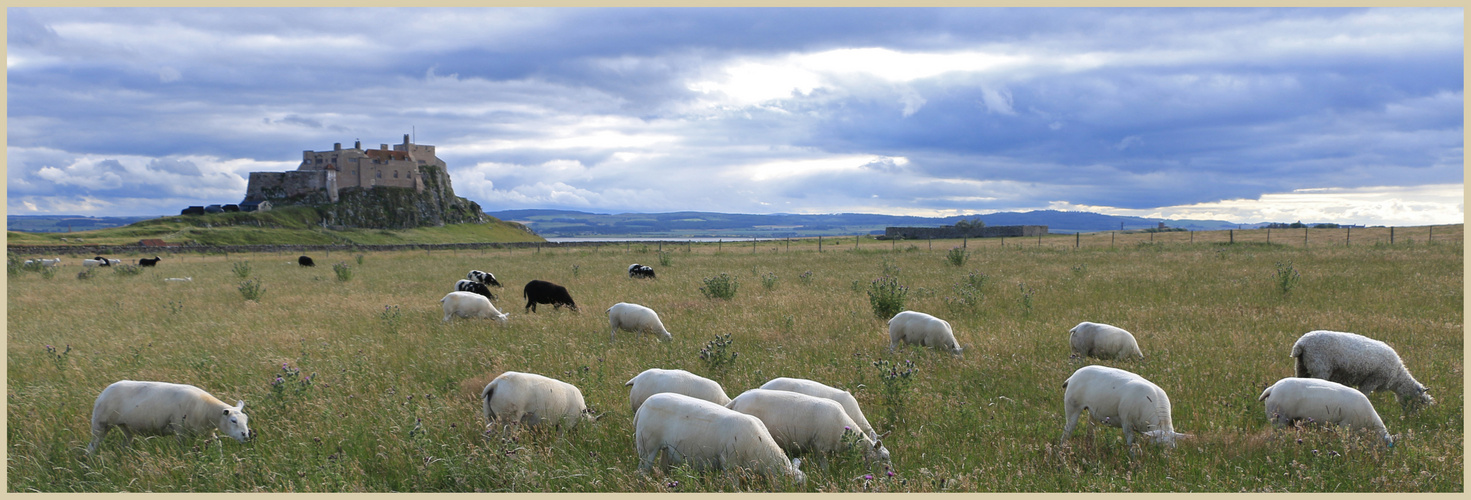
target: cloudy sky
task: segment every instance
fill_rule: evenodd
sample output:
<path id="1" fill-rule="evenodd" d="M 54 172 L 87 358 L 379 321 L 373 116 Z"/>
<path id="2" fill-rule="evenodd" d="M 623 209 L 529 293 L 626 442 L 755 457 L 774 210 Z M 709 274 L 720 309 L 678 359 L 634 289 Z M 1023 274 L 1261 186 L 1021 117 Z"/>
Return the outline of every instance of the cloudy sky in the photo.
<path id="1" fill-rule="evenodd" d="M 396 144 L 411 132 L 448 162 L 456 193 L 487 209 L 554 208 L 600 212 L 877 213 L 927 216 L 1052 209 L 1171 218 L 1413 225 L 1463 222 L 1463 9 L 756 9 L 539 8 L 415 9 L 7 9 L 7 209 L 10 214 L 163 215 L 190 205 L 240 202 L 249 172 L 295 170 L 304 150 L 330 150 L 333 143 Z"/>

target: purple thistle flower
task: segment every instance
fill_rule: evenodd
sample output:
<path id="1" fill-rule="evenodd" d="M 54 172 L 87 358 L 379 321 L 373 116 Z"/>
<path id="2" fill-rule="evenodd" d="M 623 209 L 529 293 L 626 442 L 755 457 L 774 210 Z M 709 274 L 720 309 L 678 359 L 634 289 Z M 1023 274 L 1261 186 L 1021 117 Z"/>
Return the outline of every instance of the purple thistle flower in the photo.
<path id="1" fill-rule="evenodd" d="M 864 479 L 867 480 L 872 480 L 873 478 L 874 477 L 870 474 L 865 474 Z"/>

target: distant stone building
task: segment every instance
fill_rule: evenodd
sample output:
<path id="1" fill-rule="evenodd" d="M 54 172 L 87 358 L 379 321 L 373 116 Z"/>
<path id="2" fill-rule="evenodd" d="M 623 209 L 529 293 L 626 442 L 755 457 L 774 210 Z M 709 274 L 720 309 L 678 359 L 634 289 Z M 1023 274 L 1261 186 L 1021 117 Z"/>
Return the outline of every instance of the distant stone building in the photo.
<path id="1" fill-rule="evenodd" d="M 953 225 L 937 227 L 886 227 L 883 239 L 934 239 L 967 238 L 1016 237 L 1047 235 L 1049 226 L 1044 225 L 985 226 L 981 227 L 959 228 Z"/>
<path id="2" fill-rule="evenodd" d="M 325 196 L 319 201 L 336 203 L 342 189 L 385 187 L 411 188 L 422 193 L 426 186 L 418 166 L 433 165 L 444 171 L 446 164 L 435 156 L 435 146 L 413 144 L 409 135 L 405 133 L 403 142 L 390 149 L 388 144 L 381 144 L 379 149 L 363 150 L 359 141 L 350 149 L 343 149 L 341 143 L 335 143 L 333 149 L 328 151 L 304 151 L 302 162 L 296 170 L 284 172 L 253 172 L 249 175 L 247 191 L 243 204 L 270 199 L 315 198 Z"/>

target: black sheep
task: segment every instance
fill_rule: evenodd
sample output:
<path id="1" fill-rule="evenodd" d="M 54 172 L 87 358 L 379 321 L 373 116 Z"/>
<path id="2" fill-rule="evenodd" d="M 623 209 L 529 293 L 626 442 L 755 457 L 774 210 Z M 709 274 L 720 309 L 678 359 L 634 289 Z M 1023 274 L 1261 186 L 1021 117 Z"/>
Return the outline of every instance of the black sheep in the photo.
<path id="1" fill-rule="evenodd" d="M 299 266 L 306 267 L 312 267 L 315 265 L 313 259 L 307 256 L 300 256 L 298 259 Z"/>
<path id="2" fill-rule="evenodd" d="M 527 312 L 535 312 L 537 304 L 552 304 L 555 310 L 566 304 L 572 311 L 579 311 L 568 291 L 565 287 L 549 282 L 538 280 L 534 280 L 527 283 L 523 290 L 523 295 L 528 301 L 526 307 Z"/>
<path id="3" fill-rule="evenodd" d="M 466 279 L 457 281 L 455 287 L 456 291 L 469 292 L 479 294 L 493 301 L 497 299 L 490 291 L 488 287 L 484 284 Z"/>
<path id="4" fill-rule="evenodd" d="M 154 267 L 162 259 L 156 255 L 154 258 L 150 259 L 144 258 L 139 258 L 138 265 L 142 267 Z"/>

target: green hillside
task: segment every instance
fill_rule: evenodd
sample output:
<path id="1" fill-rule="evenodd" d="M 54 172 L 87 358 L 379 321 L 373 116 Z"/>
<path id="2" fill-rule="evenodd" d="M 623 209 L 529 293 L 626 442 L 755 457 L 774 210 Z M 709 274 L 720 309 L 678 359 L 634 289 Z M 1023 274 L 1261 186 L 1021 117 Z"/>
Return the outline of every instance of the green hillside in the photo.
<path id="1" fill-rule="evenodd" d="M 307 207 L 285 207 L 265 212 L 242 212 L 181 216 L 169 216 L 142 221 L 121 227 L 66 233 L 32 233 L 7 231 L 7 245 L 112 245 L 133 244 L 143 239 L 161 239 L 168 243 L 214 245 L 298 244 L 416 244 L 545 241 L 520 224 L 502 221 L 492 217 L 485 223 L 448 224 L 443 226 L 388 230 L 384 229 L 331 229 L 322 227 L 322 219 L 314 208 Z"/>

